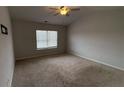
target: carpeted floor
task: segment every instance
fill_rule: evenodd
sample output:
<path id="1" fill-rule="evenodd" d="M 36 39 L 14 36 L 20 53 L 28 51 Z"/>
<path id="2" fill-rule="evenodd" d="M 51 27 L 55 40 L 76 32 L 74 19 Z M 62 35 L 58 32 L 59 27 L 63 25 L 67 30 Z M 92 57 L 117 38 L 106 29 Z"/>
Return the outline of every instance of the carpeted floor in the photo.
<path id="1" fill-rule="evenodd" d="M 67 54 L 62 54 L 60 55 L 47 56 L 43 57 L 35 58 L 21 61 L 17 61 L 16 63 L 13 81 L 12 86 L 23 87 L 94 87 L 101 86 L 99 87 L 110 86 L 123 86 L 124 88 L 124 71 L 122 71 L 97 63 L 75 56 Z"/>

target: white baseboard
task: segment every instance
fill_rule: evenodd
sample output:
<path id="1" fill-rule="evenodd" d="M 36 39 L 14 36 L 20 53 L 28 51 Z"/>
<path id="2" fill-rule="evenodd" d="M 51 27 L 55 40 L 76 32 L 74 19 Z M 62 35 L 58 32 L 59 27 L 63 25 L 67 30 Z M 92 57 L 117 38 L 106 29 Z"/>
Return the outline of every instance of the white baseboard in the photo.
<path id="1" fill-rule="evenodd" d="M 32 58 L 41 57 L 41 55 L 36 55 L 38 56 L 30 56 L 26 57 L 16 58 L 16 61 L 28 59 Z"/>
<path id="2" fill-rule="evenodd" d="M 16 61 L 23 60 L 27 59 L 40 57 L 45 56 L 52 55 L 61 54 L 61 52 L 59 53 L 46 54 L 40 55 L 30 56 L 18 58 L 16 58 Z M 62 51 L 62 53 L 63 53 L 63 52 Z"/>
<path id="3" fill-rule="evenodd" d="M 68 53 L 73 55 L 78 56 L 85 59 L 90 60 L 94 62 L 102 64 L 116 69 L 124 71 L 124 68 L 118 67 L 119 66 L 114 66 L 110 64 L 108 64 L 104 62 L 90 58 L 89 57 L 83 56 L 77 53 L 72 51 L 68 51 Z"/>
<path id="4" fill-rule="evenodd" d="M 15 59 L 14 62 L 12 72 L 11 80 L 10 87 L 12 87 L 13 78 L 14 76 L 15 64 Z"/>
<path id="5" fill-rule="evenodd" d="M 8 82 L 10 82 L 8 85 L 8 87 L 12 87 L 13 76 L 14 74 L 14 68 L 11 73 L 12 73 L 11 78 Z"/>

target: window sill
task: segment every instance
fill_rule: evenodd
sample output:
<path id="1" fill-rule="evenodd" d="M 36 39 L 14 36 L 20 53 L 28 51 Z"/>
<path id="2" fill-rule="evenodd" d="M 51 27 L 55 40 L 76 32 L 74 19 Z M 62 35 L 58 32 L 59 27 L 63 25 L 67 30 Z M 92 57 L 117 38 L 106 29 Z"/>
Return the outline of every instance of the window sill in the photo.
<path id="1" fill-rule="evenodd" d="M 38 48 L 35 50 L 45 50 L 52 49 L 56 49 L 58 47 L 56 46 L 52 47 L 50 47 L 44 48 Z"/>

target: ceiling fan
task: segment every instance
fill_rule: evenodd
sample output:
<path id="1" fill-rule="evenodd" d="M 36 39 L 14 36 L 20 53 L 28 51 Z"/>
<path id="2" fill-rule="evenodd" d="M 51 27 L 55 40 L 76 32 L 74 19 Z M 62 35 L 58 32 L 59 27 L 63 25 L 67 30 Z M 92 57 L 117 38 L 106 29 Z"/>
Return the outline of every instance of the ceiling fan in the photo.
<path id="1" fill-rule="evenodd" d="M 60 15 L 58 14 L 65 16 L 69 16 L 70 12 L 73 11 L 79 11 L 81 9 L 79 8 L 70 8 L 66 6 L 61 6 L 57 8 L 48 8 L 57 12 L 57 13 L 53 15 L 55 16 Z"/>

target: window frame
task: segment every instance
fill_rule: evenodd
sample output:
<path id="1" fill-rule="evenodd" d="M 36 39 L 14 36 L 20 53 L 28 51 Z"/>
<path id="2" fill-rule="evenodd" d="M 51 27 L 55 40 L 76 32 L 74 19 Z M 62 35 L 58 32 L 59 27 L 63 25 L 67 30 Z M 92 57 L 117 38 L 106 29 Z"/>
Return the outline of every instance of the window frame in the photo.
<path id="1" fill-rule="evenodd" d="M 35 32 L 35 42 L 36 50 L 44 50 L 53 49 L 57 49 L 58 47 L 58 46 L 59 42 L 58 44 L 59 38 L 58 40 L 59 37 L 58 30 L 45 30 L 41 29 L 43 30 L 39 29 L 36 29 Z M 57 33 L 57 46 L 48 47 L 44 48 L 37 48 L 37 34 L 36 36 L 37 30 L 41 31 L 39 30 L 44 31 L 56 31 Z"/>

